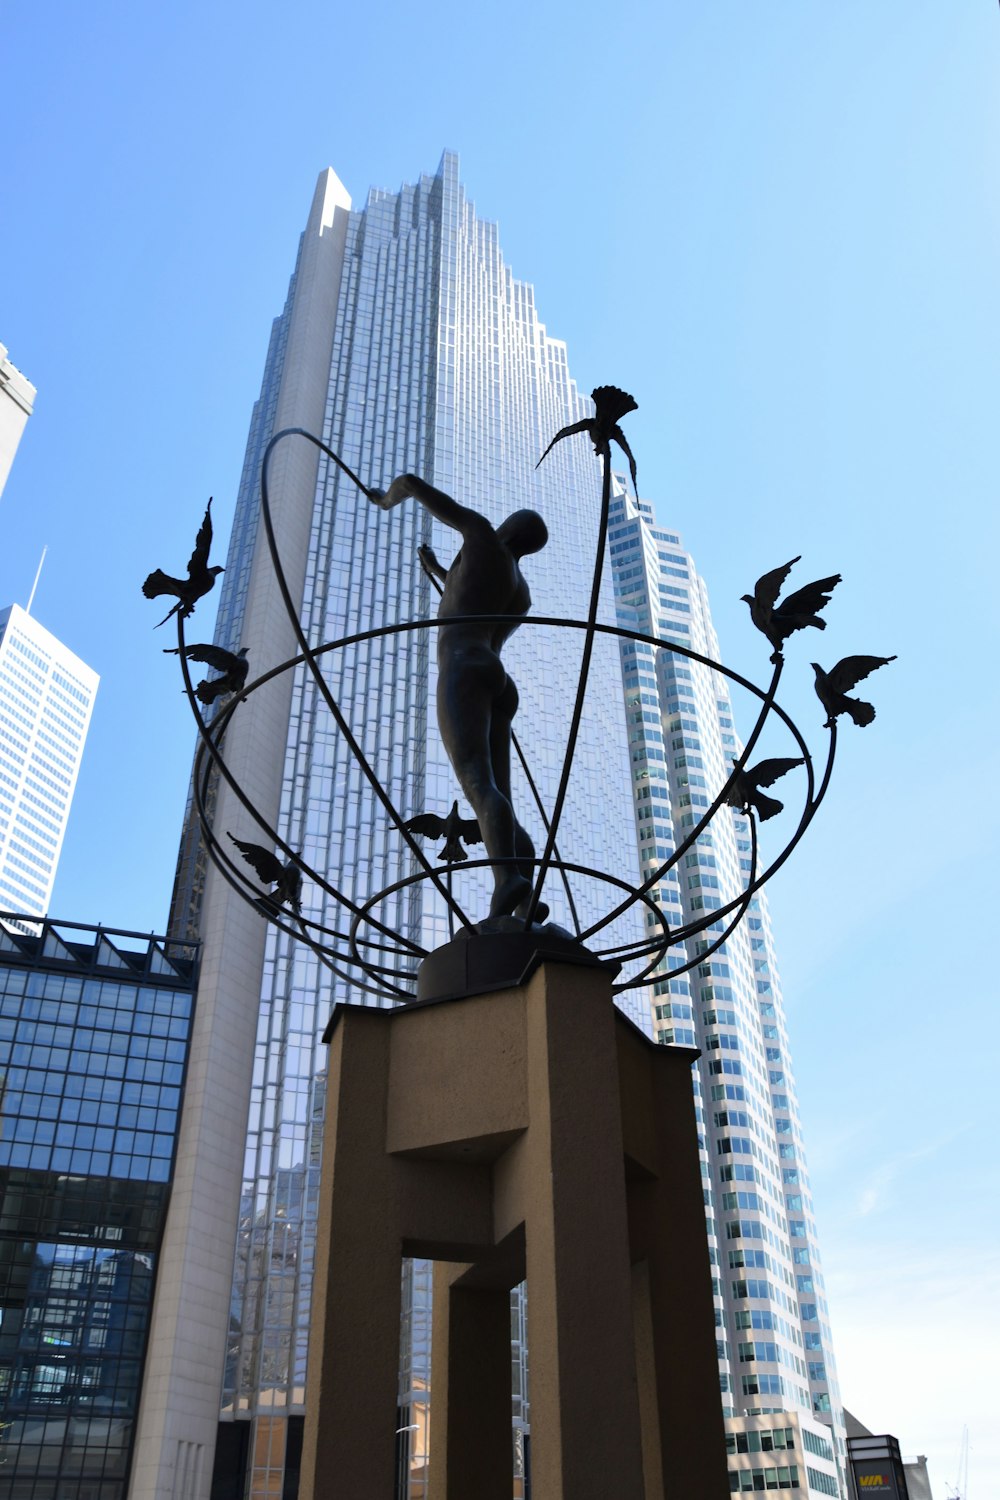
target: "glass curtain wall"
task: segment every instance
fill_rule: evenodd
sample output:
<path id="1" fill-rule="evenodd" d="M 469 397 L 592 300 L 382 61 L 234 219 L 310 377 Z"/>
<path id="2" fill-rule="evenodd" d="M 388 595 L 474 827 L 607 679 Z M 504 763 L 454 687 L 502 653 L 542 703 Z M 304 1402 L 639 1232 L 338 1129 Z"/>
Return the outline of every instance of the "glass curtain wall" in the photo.
<path id="1" fill-rule="evenodd" d="M 190 948 L 165 950 L 160 940 L 41 922 L 38 938 L 0 933 L 0 1492 L 8 1500 L 124 1500 L 160 1242 L 167 1205 L 188 1047 L 194 966 Z"/>
<path id="2" fill-rule="evenodd" d="M 396 473 L 413 470 L 496 522 L 517 508 L 536 507 L 546 519 L 552 541 L 524 566 L 538 615 L 586 616 L 598 531 L 601 471 L 586 439 L 560 445 L 538 471 L 535 463 L 556 430 L 590 410 L 569 375 L 565 349 L 540 323 L 531 286 L 516 280 L 502 258 L 496 226 L 479 218 L 459 183 L 457 158 L 446 153 L 437 172 L 394 194 L 376 190 L 350 218 L 322 436 L 366 482 L 386 487 Z M 263 976 L 223 1405 L 223 1417 L 254 1417 L 268 1441 L 253 1442 L 248 1496 L 269 1493 L 281 1482 L 283 1445 L 274 1439 L 273 1417 L 303 1411 L 326 1058 L 319 1039 L 336 1000 L 361 998 L 281 934 L 270 934 Z M 460 541 L 410 500 L 388 514 L 371 506 L 325 458 L 319 467 L 302 616 L 312 643 L 435 613 L 436 597 L 418 564 L 418 546 L 429 541 L 447 566 Z M 281 834 L 356 901 L 414 871 L 414 862 L 366 783 L 305 671 L 296 677 L 284 756 Z M 448 811 L 459 789 L 436 736 L 434 634 L 429 631 L 327 654 L 322 668 L 333 693 L 389 796 L 404 816 Z M 579 748 L 559 835 L 563 856 L 633 880 L 632 805 L 617 648 L 613 641 L 597 642 Z M 522 701 L 515 727 L 546 806 L 554 800 L 579 669 L 582 633 L 525 626 L 504 651 Z M 237 645 L 255 525 L 259 457 L 270 431 L 285 342 L 278 320 L 252 429 L 221 605 L 220 643 Z M 429 1267 L 418 1263 L 405 1268 L 400 1403 L 415 1496 L 422 1481 L 421 1426 L 429 1374 Z M 424 883 L 385 900 L 378 917 L 432 949 L 451 935 L 446 907 Z M 613 905 L 611 890 L 580 880 L 573 891 L 583 921 Z M 545 834 L 523 776 L 514 772 L 518 812 L 540 847 Z M 524 1305 L 516 1305 L 517 1421 L 528 1418 L 522 1343 Z M 476 917 L 489 905 L 485 881 L 466 877 L 459 897 Z M 334 923 L 335 906 L 308 882 L 303 895 L 309 916 Z M 197 864 L 188 845 L 180 876 L 197 911 Z M 551 878 L 546 894 L 558 922 L 572 921 L 560 884 Z M 651 1033 L 648 995 L 626 1001 L 633 1019 Z M 599 615 L 615 619 L 611 573 L 605 569 Z M 625 919 L 607 939 L 637 936 L 637 923 Z"/>

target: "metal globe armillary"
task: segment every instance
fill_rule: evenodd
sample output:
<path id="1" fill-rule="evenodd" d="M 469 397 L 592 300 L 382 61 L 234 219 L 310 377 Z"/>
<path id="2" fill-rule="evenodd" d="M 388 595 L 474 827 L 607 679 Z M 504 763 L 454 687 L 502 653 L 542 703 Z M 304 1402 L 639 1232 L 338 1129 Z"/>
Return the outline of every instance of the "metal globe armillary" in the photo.
<path id="1" fill-rule="evenodd" d="M 416 998 L 415 975 L 428 950 L 377 916 L 385 899 L 419 882 L 431 884 L 459 934 L 544 933 L 548 908 L 541 896 L 550 875 L 559 878 L 574 930 L 550 929 L 619 973 L 616 993 L 640 986 L 668 967 L 672 978 L 701 963 L 722 945 L 744 917 L 756 892 L 784 864 L 810 824 L 829 787 L 837 743 L 837 717 L 846 713 L 862 726 L 874 719 L 873 706 L 847 695 L 858 682 L 894 657 L 852 656 L 827 671 L 814 662 L 816 692 L 826 713 L 827 757 L 819 775 L 804 737 L 777 700 L 787 639 L 806 626 L 824 627 L 820 617 L 841 577 L 839 573 L 778 598 L 796 559 L 763 575 L 746 599 L 754 624 L 772 645 L 772 678 L 766 689 L 677 641 L 598 621 L 598 605 L 605 558 L 611 494 L 611 442 L 624 450 L 635 487 L 636 465 L 619 421 L 637 406 L 626 392 L 606 385 L 593 391 L 594 415 L 561 430 L 546 449 L 579 433 L 588 436 L 603 464 L 602 498 L 587 619 L 528 614 L 530 601 L 519 558 L 545 545 L 547 529 L 535 511 L 518 511 L 497 527 L 412 474 L 400 475 L 386 492 L 364 485 L 331 448 L 303 428 L 283 429 L 268 444 L 261 467 L 261 514 L 275 576 L 300 652 L 250 682 L 246 652 L 186 643 L 185 620 L 222 569 L 207 567 L 212 525 L 207 510 L 185 580 L 152 573 L 143 588 L 149 598 L 165 592 L 176 596 L 177 652 L 200 740 L 194 771 L 194 800 L 206 851 L 225 880 L 275 926 L 308 946 L 331 972 L 353 988 L 403 1003 Z M 757 718 L 730 772 L 674 851 L 640 883 L 563 858 L 557 839 L 581 722 L 595 640 L 602 636 L 637 642 L 718 671 L 758 700 Z M 311 442 L 354 482 L 365 501 L 389 510 L 411 497 L 462 536 L 462 548 L 448 570 L 423 546 L 419 561 L 441 595 L 437 619 L 418 619 L 311 645 L 289 591 L 275 536 L 268 486 L 270 460 L 277 445 L 292 437 Z M 332 884 L 270 826 L 234 776 L 225 756 L 227 730 L 241 705 L 279 675 L 304 666 L 390 825 L 409 849 L 413 871 L 359 903 Z M 402 818 L 359 743 L 321 670 L 321 658 L 349 647 L 416 632 L 437 633 L 440 735 L 474 817 L 460 815 L 457 797 L 449 813 Z M 581 667 L 554 801 L 547 809 L 512 725 L 518 698 L 500 663 L 500 650 L 511 632 L 524 625 L 582 633 Z M 741 894 L 670 927 L 655 889 L 686 856 L 725 806 L 739 808 L 749 819 L 750 855 Z M 781 812 L 782 804 L 762 790 L 799 766 L 805 767 L 805 796 L 796 826 L 775 859 L 760 869 L 757 824 Z M 238 853 L 232 854 L 213 825 L 212 777 L 224 780 L 260 829 L 260 843 L 228 836 Z M 508 765 L 511 748 L 520 762 L 546 838 L 538 854 L 513 809 Z M 579 919 L 572 889 L 578 880 L 603 882 L 616 894 L 606 913 L 584 926 Z M 489 916 L 476 920 L 463 909 L 461 881 L 467 871 L 485 871 L 494 882 Z M 594 939 L 638 904 L 646 908 L 646 930 L 633 940 L 600 948 Z M 774 718 L 788 735 L 796 754 L 750 763 L 766 726 Z M 334 927 L 306 913 L 302 894 L 311 882 L 343 915 Z M 222 675 L 193 684 L 190 662 L 204 662 Z M 436 863 L 421 846 L 421 838 L 444 838 Z M 691 958 L 688 942 L 711 929 L 714 936 Z M 485 858 L 470 858 L 464 845 L 486 844 Z"/>

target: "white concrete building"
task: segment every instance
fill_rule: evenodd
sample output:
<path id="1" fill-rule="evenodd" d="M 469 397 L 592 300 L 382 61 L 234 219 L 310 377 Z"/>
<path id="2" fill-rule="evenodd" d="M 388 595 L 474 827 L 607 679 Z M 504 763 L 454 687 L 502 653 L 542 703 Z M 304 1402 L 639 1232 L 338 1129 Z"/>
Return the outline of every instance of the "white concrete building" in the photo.
<path id="1" fill-rule="evenodd" d="M 790 1491 L 801 1496 L 828 1496 L 835 1500 L 843 1494 L 842 1466 L 837 1463 L 829 1428 L 817 1420 L 802 1413 L 791 1411 L 727 1418 L 726 1425 L 731 1490 L 739 1494 L 762 1490 Z"/>
<path id="2" fill-rule="evenodd" d="M 626 642 L 621 652 L 639 852 L 644 878 L 652 874 L 692 835 L 695 840 L 656 888 L 657 900 L 673 928 L 713 915 L 701 936 L 673 948 L 662 971 L 653 975 L 655 1027 L 660 1041 L 700 1048 L 695 1074 L 696 1103 L 703 1128 L 702 1162 L 709 1247 L 715 1284 L 720 1380 L 724 1415 L 804 1432 L 798 1451 L 767 1467 L 766 1488 L 786 1488 L 780 1477 L 795 1468 L 795 1485 L 823 1494 L 847 1496 L 846 1439 L 775 950 L 765 894 L 758 891 L 733 933 L 726 913 L 753 874 L 751 816 L 723 805 L 702 833 L 696 830 L 742 748 L 734 714 L 732 685 L 723 673 L 684 655 Z M 707 589 L 677 531 L 660 526 L 650 503 L 629 496 L 623 479 L 615 475 L 609 542 L 620 625 L 679 644 L 716 662 L 724 661 L 711 619 Z M 800 805 L 805 773 L 799 768 L 774 789 L 789 810 L 768 823 L 762 838 L 773 855 L 793 827 Z M 750 1489 L 754 1484 L 750 1463 L 731 1465 L 731 1480 Z M 826 1428 L 827 1463 L 807 1436 L 816 1427 Z M 751 723 L 756 705 L 746 697 L 736 706 Z M 771 669 L 762 650 L 762 678 L 767 682 Z"/>
<path id="3" fill-rule="evenodd" d="M 0 911 L 46 915 L 99 681 L 98 675 L 16 603 L 0 612 Z"/>
<path id="4" fill-rule="evenodd" d="M 28 419 L 32 412 L 37 388 L 9 361 L 6 346 L 0 343 L 0 496 L 3 491 L 17 448 Z"/>

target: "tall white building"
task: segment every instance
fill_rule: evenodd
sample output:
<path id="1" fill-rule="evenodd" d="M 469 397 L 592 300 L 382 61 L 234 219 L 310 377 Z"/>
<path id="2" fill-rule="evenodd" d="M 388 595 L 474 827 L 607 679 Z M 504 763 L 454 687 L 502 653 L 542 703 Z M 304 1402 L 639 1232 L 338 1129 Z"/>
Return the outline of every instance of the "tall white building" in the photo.
<path id="1" fill-rule="evenodd" d="M 46 915 L 100 677 L 16 603 L 0 612 L 0 910 Z"/>
<path id="2" fill-rule="evenodd" d="M 746 1488 L 754 1488 L 754 1467 L 764 1474 L 756 1488 L 794 1487 L 832 1495 L 846 1492 L 846 1440 L 776 960 L 765 895 L 756 894 L 741 925 L 724 937 L 731 918 L 713 920 L 702 935 L 671 951 L 667 972 L 654 981 L 654 1018 L 659 1041 L 699 1047 L 694 1084 L 700 1121 L 708 1239 L 714 1269 L 721 1397 L 733 1438 L 733 1454 L 750 1452 L 756 1459 L 733 1457 L 731 1468 Z M 717 793 L 742 747 L 725 675 L 680 654 L 630 642 L 621 647 L 638 841 L 644 879 L 654 872 L 690 834 Z M 620 624 L 721 660 L 704 586 L 676 531 L 659 526 L 650 503 L 631 498 L 616 475 L 609 538 Z M 702 919 L 739 896 L 751 874 L 750 817 L 724 806 L 657 890 L 659 902 L 674 926 Z M 805 772 L 800 769 L 774 789 L 795 810 Z M 787 1427 L 798 1435 L 796 1445 L 772 1440 Z M 760 1429 L 770 1435 L 770 1446 L 761 1452 Z M 704 960 L 682 974 L 676 972 L 704 954 Z"/>
<path id="3" fill-rule="evenodd" d="M 433 174 L 395 193 L 374 190 L 358 211 L 332 171 L 320 177 L 283 312 L 273 325 L 260 397 L 254 409 L 219 609 L 217 643 L 248 649 L 252 678 L 296 654 L 259 524 L 260 460 L 273 432 L 290 425 L 322 436 L 369 485 L 411 469 L 493 520 L 528 505 L 546 517 L 551 541 L 523 566 L 534 600 L 534 614 L 586 617 L 599 516 L 600 468 L 584 438 L 560 444 L 537 470 L 536 460 L 560 428 L 590 411 L 569 374 L 565 345 L 548 335 L 531 287 L 514 278 L 500 251 L 496 226 L 477 217 L 449 152 Z M 264 924 L 205 860 L 194 825 L 185 829 L 174 896 L 172 935 L 200 937 L 204 947 L 172 1207 L 160 1270 L 132 1485 L 143 1500 L 292 1496 L 309 1360 L 309 1319 L 326 1054 L 319 1040 L 333 1003 L 358 996 L 307 950 Z M 836 1392 L 819 1374 L 811 1384 L 787 1220 L 797 1187 L 779 1140 L 798 1142 L 789 1091 L 767 1081 L 784 1038 L 757 984 L 757 942 L 769 942 L 765 913 L 725 961 L 742 968 L 739 1006 L 749 1028 L 752 1012 L 756 1131 L 748 1125 L 745 1174 L 733 1149 L 716 1163 L 717 1142 L 735 1138 L 722 1124 L 706 1126 L 706 1198 L 717 1266 L 721 1377 L 726 1408 L 782 1411 L 791 1406 L 813 1421 L 813 1389 Z M 721 697 L 707 673 L 693 676 L 678 662 L 669 689 L 664 665 L 598 638 L 573 776 L 559 833 L 563 857 L 635 880 L 636 830 L 645 871 L 675 844 L 676 830 L 708 803 L 666 758 L 670 725 L 689 682 L 714 734 L 710 776 L 724 777 Z M 270 496 L 282 563 L 308 638 L 314 643 L 427 615 L 435 610 L 417 548 L 430 541 L 447 564 L 459 539 L 412 502 L 386 514 L 361 498 L 347 479 L 301 439 L 288 440 L 275 453 Z M 237 712 L 226 733 L 226 758 L 256 807 L 311 866 L 355 901 L 413 872 L 412 859 L 364 781 L 310 677 L 301 670 L 270 682 Z M 324 657 L 324 677 L 400 813 L 447 812 L 457 791 L 434 720 L 434 654 L 428 634 L 401 635 Z M 545 804 L 553 805 L 577 681 L 581 638 L 572 632 L 525 625 L 504 650 L 522 700 L 515 724 Z M 428 1379 L 428 1273 L 418 1262 L 407 1268 L 400 1386 L 400 1447 L 410 1500 L 422 1497 L 422 1454 Z M 615 581 L 628 619 L 632 567 L 658 546 L 649 509 L 632 515 L 620 493 L 598 618 L 616 620 Z M 720 1024 L 693 1018 L 712 982 L 656 978 L 663 1041 L 740 1035 L 719 977 Z M 379 916 L 430 949 L 449 937 L 446 914 L 427 885 L 410 887 L 385 901 Z M 690 602 L 677 590 L 670 623 L 704 649 L 715 647 L 699 584 Z M 513 1410 L 518 1429 L 531 1421 L 520 1304 L 514 1304 Z M 672 878 L 658 894 L 675 920 L 711 895 L 708 855 L 702 882 Z M 259 840 L 258 828 L 224 784 L 214 804 L 214 828 Z M 722 1114 L 729 1074 L 705 1059 L 702 1107 Z M 608 911 L 616 897 L 583 881 L 576 892 L 584 923 Z M 337 906 L 307 881 L 305 914 L 335 927 Z M 724 833 L 726 880 L 738 881 L 742 854 L 737 820 Z M 646 991 L 622 997 L 632 1019 L 653 1034 L 652 996 Z M 518 811 L 539 845 L 544 839 L 525 786 L 514 779 Z M 738 1350 L 762 1331 L 756 1387 Z M 554 918 L 570 926 L 558 880 L 545 886 Z M 643 934 L 642 913 L 604 936 L 622 941 Z M 766 1186 L 748 1175 L 756 1149 L 766 1156 Z M 731 1287 L 753 1276 L 753 1298 Z"/>
<path id="4" fill-rule="evenodd" d="M 0 496 L 3 491 L 16 451 L 28 419 L 32 412 L 36 388 L 9 360 L 6 346 L 0 343 Z"/>

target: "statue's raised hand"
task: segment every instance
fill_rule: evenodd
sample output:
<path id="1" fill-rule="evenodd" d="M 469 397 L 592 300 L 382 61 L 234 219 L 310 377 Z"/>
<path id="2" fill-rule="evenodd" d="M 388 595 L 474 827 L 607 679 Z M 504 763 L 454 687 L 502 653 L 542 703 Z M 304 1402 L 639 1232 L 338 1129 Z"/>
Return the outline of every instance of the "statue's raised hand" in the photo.
<path id="1" fill-rule="evenodd" d="M 429 578 L 443 580 L 445 579 L 447 570 L 440 564 L 432 547 L 428 544 L 421 544 L 418 548 L 418 556 L 423 570 Z"/>
<path id="2" fill-rule="evenodd" d="M 390 510 L 414 493 L 410 482 L 411 476 L 403 474 L 394 478 L 387 492 L 374 486 L 365 491 L 367 497 L 382 509 Z"/>

